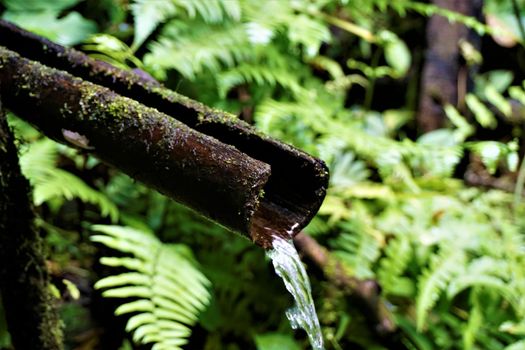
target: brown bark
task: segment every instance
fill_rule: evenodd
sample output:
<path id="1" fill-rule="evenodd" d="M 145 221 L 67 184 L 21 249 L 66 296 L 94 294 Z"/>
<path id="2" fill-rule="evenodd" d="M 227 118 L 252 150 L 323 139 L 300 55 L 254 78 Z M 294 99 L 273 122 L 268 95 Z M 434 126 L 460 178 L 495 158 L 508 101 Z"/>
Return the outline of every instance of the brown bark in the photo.
<path id="1" fill-rule="evenodd" d="M 328 170 L 322 161 L 279 141 L 261 134 L 248 124 L 227 113 L 210 108 L 161 86 L 157 82 L 114 67 L 104 62 L 94 60 L 77 51 L 63 47 L 19 28 L 5 21 L 0 21 L 0 44 L 13 50 L 26 57 L 52 67 L 66 71 L 85 80 L 107 87 L 121 95 L 129 97 L 147 106 L 152 107 L 178 120 L 193 129 L 217 139 L 221 142 L 233 146 L 250 157 L 268 164 L 271 168 L 271 174 L 265 186 L 260 208 L 254 215 L 253 225 L 250 229 L 250 236 L 261 245 L 270 246 L 268 230 L 276 230 L 282 235 L 295 235 L 308 223 L 318 210 L 324 198 L 328 182 Z"/>
<path id="2" fill-rule="evenodd" d="M 420 131 L 427 132 L 444 127 L 446 123 L 446 116 L 443 109 L 444 104 L 451 104 L 455 106 L 461 103 L 468 87 L 468 70 L 462 66 L 459 45 L 461 40 L 477 40 L 468 28 L 458 23 L 451 23 L 442 16 L 434 15 L 429 19 L 426 30 L 427 42 L 427 47 L 421 82 L 421 92 L 417 120 Z M 466 15 L 478 17 L 481 12 L 482 0 L 432 0 L 434 5 Z"/>
<path id="3" fill-rule="evenodd" d="M 464 174 L 464 180 L 467 185 L 472 186 L 499 190 L 511 193 L 514 193 L 516 189 L 517 176 L 516 172 L 508 172 L 496 177 L 489 173 L 479 156 L 474 154 L 470 154 L 470 158 L 468 166 Z M 521 194 L 524 196 L 525 192 Z"/>
<path id="4" fill-rule="evenodd" d="M 32 203 L 30 199 L 30 187 L 28 181 L 22 176 L 18 162 L 18 158 L 13 135 L 9 129 L 0 102 L 0 291 L 14 348 L 22 350 L 27 349 L 52 350 L 62 349 L 62 340 L 60 323 L 56 312 L 53 306 L 53 302 L 49 287 L 49 278 L 43 254 L 42 242 L 34 223 L 34 213 Z"/>
<path id="5" fill-rule="evenodd" d="M 356 305 L 360 306 L 367 320 L 376 334 L 381 337 L 387 337 L 393 335 L 397 329 L 392 316 L 380 296 L 380 289 L 376 281 L 370 280 L 361 280 L 349 275 L 342 264 L 329 253 L 327 249 L 323 247 L 313 238 L 303 233 L 299 233 L 294 239 L 294 243 L 298 250 L 303 254 L 312 262 L 321 269 L 328 280 L 343 291 L 348 295 L 356 300 Z"/>

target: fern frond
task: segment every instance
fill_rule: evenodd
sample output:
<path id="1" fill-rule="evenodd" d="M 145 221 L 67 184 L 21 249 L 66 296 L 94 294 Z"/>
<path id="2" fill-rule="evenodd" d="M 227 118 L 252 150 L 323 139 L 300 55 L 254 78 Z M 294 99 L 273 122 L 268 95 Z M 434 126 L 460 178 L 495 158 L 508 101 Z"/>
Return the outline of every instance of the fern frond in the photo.
<path id="1" fill-rule="evenodd" d="M 442 293 L 446 288 L 448 283 L 457 275 L 463 272 L 466 261 L 465 251 L 461 250 L 454 250 L 451 248 L 443 251 L 438 254 L 432 256 L 432 260 L 428 269 L 424 271 L 422 276 L 418 282 L 418 294 L 416 300 L 416 323 L 419 331 L 424 327 L 429 309 L 433 308 Z"/>
<path id="2" fill-rule="evenodd" d="M 238 21 L 240 18 L 241 8 L 238 0 L 194 0 L 190 1 L 184 0 L 171 0 L 179 7 L 184 9 L 190 18 L 195 18 L 198 14 L 205 22 L 212 23 L 222 22 L 227 16 Z"/>
<path id="3" fill-rule="evenodd" d="M 160 23 L 164 22 L 168 18 L 176 13 L 176 6 L 172 0 L 161 0 L 157 1 L 145 0 L 136 0 L 131 6 L 135 24 L 135 34 L 132 46 L 132 48 L 136 50 L 141 45 Z"/>
<path id="4" fill-rule="evenodd" d="M 133 5 L 138 31 L 134 48 L 145 39 L 159 23 L 165 21 L 174 16 L 177 11 L 182 12 L 193 20 L 179 21 L 174 19 L 166 24 L 157 42 L 150 45 L 150 53 L 145 56 L 145 63 L 157 77 L 164 78 L 167 69 L 175 69 L 190 80 L 206 69 L 217 72 L 223 67 L 231 67 L 252 57 L 258 46 L 268 44 L 277 32 L 285 34 L 291 44 L 296 47 L 304 47 L 307 56 L 313 57 L 317 54 L 322 43 L 330 40 L 330 33 L 327 25 L 313 17 L 297 13 L 288 2 L 270 1 L 257 2 L 253 1 L 207 0 L 188 1 L 162 0 L 158 3 L 140 0 Z M 234 84 L 239 83 L 242 76 L 247 81 L 283 83 L 295 75 L 284 70 L 272 74 L 270 68 L 258 72 L 248 67 L 238 67 L 237 72 L 230 72 L 229 76 L 225 77 L 221 91 L 225 91 Z M 285 84 L 285 87 L 299 88 L 297 84 Z"/>
<path id="5" fill-rule="evenodd" d="M 507 346 L 502 350 L 521 350 L 525 349 L 525 340 L 520 340 L 516 342 Z"/>
<path id="6" fill-rule="evenodd" d="M 133 333 L 133 341 L 145 344 L 153 343 L 152 349 L 182 349 L 191 333 L 191 327 L 197 322 L 199 314 L 206 307 L 210 300 L 209 281 L 195 266 L 185 246 L 163 244 L 150 233 L 120 226 L 96 225 L 92 227 L 98 234 L 91 237 L 92 241 L 100 243 L 119 252 L 131 255 L 131 257 L 107 257 L 101 259 L 101 263 L 109 266 L 125 268 L 131 271 L 103 278 L 95 284 L 96 289 L 104 289 L 103 296 L 117 298 L 131 298 L 135 300 L 120 305 L 115 311 L 116 315 L 131 315 L 126 326 L 126 330 Z"/>
<path id="7" fill-rule="evenodd" d="M 346 265 L 352 269 L 358 278 L 372 278 L 374 275 L 372 271 L 372 266 L 379 257 L 381 245 L 380 238 L 374 235 L 374 232 L 370 232 L 371 228 L 367 227 L 363 222 L 358 219 L 354 219 L 349 221 L 344 222 L 339 225 L 342 232 L 333 243 L 335 250 L 335 255 L 341 259 Z"/>
<path id="8" fill-rule="evenodd" d="M 337 188 L 348 188 L 366 180 L 370 176 L 370 172 L 367 168 L 365 163 L 357 159 L 354 153 L 348 151 L 347 153 L 341 154 L 336 157 L 331 167 L 331 174 L 330 179 L 331 185 Z"/>
<path id="9" fill-rule="evenodd" d="M 293 126 L 297 127 L 297 123 L 289 123 L 290 116 L 295 116 L 311 130 L 312 134 L 329 135 L 334 139 L 338 139 L 338 147 L 352 150 L 358 157 L 367 160 L 378 168 L 382 176 L 400 181 L 413 191 L 417 193 L 417 186 L 413 179 L 413 174 L 422 174 L 436 176 L 449 176 L 459 162 L 463 153 L 462 147 L 455 145 L 445 145 L 428 142 L 416 142 L 406 139 L 400 142 L 383 136 L 374 135 L 364 130 L 355 115 L 339 119 L 337 107 L 333 100 L 324 101 L 318 98 L 306 95 L 300 95 L 298 101 L 277 101 L 270 99 L 263 101 L 256 111 L 255 118 L 259 126 L 263 131 L 275 134 L 275 130 L 287 130 L 288 132 L 282 134 L 295 134 L 289 128 Z M 295 140 L 287 140 L 298 145 Z M 326 106 L 330 102 L 333 106 Z M 282 135 L 278 134 L 274 136 L 280 137 Z"/>
<path id="10" fill-rule="evenodd" d="M 294 16 L 294 11 L 289 2 L 283 1 L 242 1 L 241 6 L 242 7 L 243 19 L 247 22 L 246 27 L 250 41 L 255 44 L 263 44 L 267 43 L 275 36 L 276 32 L 283 30 L 286 23 L 290 23 Z M 264 33 L 263 38 L 266 40 L 261 40 L 261 33 Z"/>
<path id="11" fill-rule="evenodd" d="M 471 293 L 470 298 L 471 310 L 470 310 L 467 324 L 463 332 L 463 342 L 465 350 L 470 350 L 474 348 L 474 344 L 478 333 L 483 324 L 484 319 L 483 314 L 483 304 L 480 299 L 478 290 L 476 289 Z"/>
<path id="12" fill-rule="evenodd" d="M 236 63 L 253 57 L 253 49 L 250 45 L 243 24 L 234 23 L 219 25 L 204 25 L 196 19 L 192 22 L 182 22 L 172 21 L 166 25 L 158 40 L 150 45 L 150 53 L 145 55 L 144 60 L 146 66 L 156 77 L 165 78 L 167 70 L 174 69 L 187 78 L 194 79 L 196 75 L 208 69 L 212 72 L 218 72 L 224 67 L 231 67 Z"/>
<path id="13" fill-rule="evenodd" d="M 219 93 L 222 98 L 225 98 L 228 92 L 232 87 L 243 84 L 249 83 L 261 86 L 267 85 L 274 87 L 278 84 L 283 87 L 296 94 L 300 92 L 303 89 L 297 79 L 297 74 L 290 72 L 289 68 L 275 68 L 255 63 L 243 63 L 231 69 L 221 73 L 218 76 L 218 85 Z"/>
<path id="14" fill-rule="evenodd" d="M 135 23 L 135 35 L 132 47 L 136 50 L 159 25 L 175 15 L 181 14 L 193 18 L 200 16 L 205 22 L 212 23 L 222 22 L 226 16 L 235 20 L 239 20 L 241 13 L 240 5 L 238 0 L 139 0 L 135 0 L 131 6 L 132 11 Z"/>
<path id="15" fill-rule="evenodd" d="M 394 2 L 391 4 L 397 4 L 391 7 L 402 14 L 406 9 L 411 10 L 426 16 L 438 15 L 446 18 L 448 21 L 460 23 L 476 31 L 479 35 L 483 35 L 487 33 L 491 33 L 494 31 L 489 27 L 481 22 L 474 17 L 461 14 L 461 13 L 449 10 L 445 8 L 430 4 L 414 1 L 403 1 L 398 3 Z"/>
<path id="16" fill-rule="evenodd" d="M 510 274 L 512 264 L 506 261 L 498 259 L 489 256 L 485 256 L 473 260 L 469 263 L 464 273 L 457 276 L 451 281 L 447 289 L 447 296 L 450 300 L 465 289 L 473 287 L 484 287 L 495 290 L 517 309 L 517 301 L 519 297 L 511 284 L 508 283 L 507 278 Z"/>
<path id="17" fill-rule="evenodd" d="M 288 23 L 288 38 L 292 44 L 303 45 L 306 57 L 313 57 L 317 55 L 322 44 L 330 42 L 331 37 L 328 25 L 307 15 L 299 14 L 292 21 Z"/>
<path id="18" fill-rule="evenodd" d="M 91 57 L 105 61 L 113 65 L 123 69 L 129 69 L 135 67 L 142 68 L 142 63 L 134 54 L 133 50 L 128 45 L 112 35 L 106 34 L 96 34 L 85 40 L 81 50 L 89 52 Z"/>
<path id="19" fill-rule="evenodd" d="M 325 123 L 329 120 L 326 114 L 332 111 L 326 109 L 323 105 L 310 102 L 301 100 L 302 101 L 279 101 L 271 99 L 267 99 L 259 105 L 255 115 L 259 128 L 264 132 L 272 134 L 275 130 L 279 130 L 279 125 L 284 121 L 291 116 L 297 116 L 306 125 L 313 130 L 325 134 L 329 134 L 329 125 Z"/>
<path id="20" fill-rule="evenodd" d="M 409 239 L 403 235 L 399 235 L 389 241 L 385 251 L 385 256 L 380 261 L 380 268 L 377 273 L 381 285 L 386 294 L 405 296 L 411 296 L 414 290 L 414 285 L 410 279 L 402 276 L 409 264 L 413 256 L 412 248 Z"/>
<path id="21" fill-rule="evenodd" d="M 32 143 L 24 153 L 20 157 L 20 163 L 22 171 L 29 180 L 33 187 L 33 199 L 36 205 L 38 205 L 56 198 L 63 198 L 70 200 L 74 198 L 78 198 L 84 202 L 93 204 L 99 207 L 103 216 L 109 216 L 113 222 L 117 220 L 119 215 L 117 207 L 110 200 L 106 195 L 90 187 L 86 183 L 76 176 L 68 172 L 57 167 L 56 162 L 58 155 L 58 149 L 56 144 L 48 139 L 43 139 Z"/>

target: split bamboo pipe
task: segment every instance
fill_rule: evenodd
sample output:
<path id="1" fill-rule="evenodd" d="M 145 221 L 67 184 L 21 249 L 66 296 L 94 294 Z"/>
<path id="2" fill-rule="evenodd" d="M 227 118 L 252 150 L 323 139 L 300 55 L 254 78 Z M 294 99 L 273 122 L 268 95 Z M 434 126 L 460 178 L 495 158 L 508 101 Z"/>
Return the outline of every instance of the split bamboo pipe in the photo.
<path id="1" fill-rule="evenodd" d="M 133 73 L 116 68 L 107 63 L 92 59 L 78 51 L 63 47 L 4 21 L 0 21 L 0 57 L 0 87 L 7 107 L 36 126 L 53 139 L 83 148 L 141 181 L 223 225 L 246 236 L 256 243 L 266 248 L 271 247 L 271 234 L 290 238 L 300 231 L 316 213 L 324 198 L 328 180 L 328 170 L 322 161 L 277 140 L 265 136 L 230 114 L 210 108 Z"/>

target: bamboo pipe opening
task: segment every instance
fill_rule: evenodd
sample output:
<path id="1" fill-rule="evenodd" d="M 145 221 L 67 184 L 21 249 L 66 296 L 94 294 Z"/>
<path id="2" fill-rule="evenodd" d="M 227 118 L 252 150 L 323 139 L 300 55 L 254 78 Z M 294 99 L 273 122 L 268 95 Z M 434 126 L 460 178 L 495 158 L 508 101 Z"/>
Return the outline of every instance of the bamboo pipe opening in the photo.
<path id="1" fill-rule="evenodd" d="M 232 168 L 219 157 L 211 157 L 210 163 L 202 164 L 194 163 L 197 168 L 190 171 L 182 165 L 167 173 L 154 167 L 158 173 L 141 176 L 140 180 L 225 226 L 246 236 L 259 245 L 267 248 L 271 246 L 272 235 L 291 238 L 307 225 L 318 210 L 324 198 L 328 181 L 328 170 L 322 161 L 279 141 L 262 134 L 246 123 L 227 113 L 210 108 L 133 73 L 116 68 L 107 63 L 92 59 L 80 52 L 66 48 L 19 28 L 8 22 L 0 20 L 0 45 L 11 50 L 35 62 L 25 60 L 29 64 L 53 67 L 53 74 L 65 75 L 60 70 L 68 72 L 72 80 L 106 89 L 117 98 L 129 98 L 130 106 L 140 100 L 138 105 L 160 113 L 159 118 L 169 125 L 175 122 L 177 130 L 181 130 L 206 144 L 225 150 L 237 161 L 237 168 Z M 37 101 L 19 91 L 19 96 L 6 105 L 33 123 L 30 115 L 35 111 L 16 111 L 42 105 L 42 101 Z M 176 186 L 169 186 L 169 190 L 160 185 L 154 176 L 166 180 L 171 176 L 187 179 Z M 210 171 L 205 181 L 207 185 L 203 187 L 202 182 L 191 183 L 191 178 L 201 170 Z M 63 134 L 42 125 L 38 127 L 53 138 L 64 142 Z M 115 164 L 118 157 L 113 155 L 109 162 L 131 175 L 137 177 L 128 164 Z M 7 80 L 13 83 L 12 74 L 1 68 L 0 78 L 3 86 Z M 91 131 L 90 138 L 104 144 L 97 131 Z M 231 176 L 228 184 L 221 183 L 215 176 Z M 45 110 L 49 115 L 58 113 L 53 108 L 60 108 L 57 103 Z M 57 120 L 59 125 L 74 117 L 61 115 Z M 191 162 L 189 158 L 180 155 L 179 161 Z M 146 160 L 153 155 L 145 153 L 142 159 Z M 187 146 L 186 152 L 192 153 L 191 144 Z M 245 178 L 248 173 L 253 174 L 249 181 Z M 15 100 L 23 106 L 13 106 Z M 83 123 L 83 127 L 89 129 L 89 123 Z M 101 159 L 106 157 L 95 152 Z M 183 187 L 194 187 L 193 191 Z M 114 148 L 120 146 L 116 141 Z M 242 168 L 241 163 L 247 166 Z"/>

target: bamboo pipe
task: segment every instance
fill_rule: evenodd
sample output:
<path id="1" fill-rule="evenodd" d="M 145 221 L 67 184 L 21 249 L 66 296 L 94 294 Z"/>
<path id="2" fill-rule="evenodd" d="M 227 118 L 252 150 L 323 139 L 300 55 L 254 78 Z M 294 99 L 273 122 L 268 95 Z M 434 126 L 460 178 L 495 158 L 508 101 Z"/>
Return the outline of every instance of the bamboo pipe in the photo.
<path id="1" fill-rule="evenodd" d="M 191 203 L 197 199 L 182 200 L 178 197 L 160 189 L 159 190 L 197 210 L 228 227 L 247 236 L 263 247 L 271 246 L 270 232 L 291 238 L 305 226 L 316 213 L 325 195 L 328 179 L 328 171 L 323 162 L 290 146 L 261 134 L 248 124 L 227 113 L 210 108 L 130 72 L 116 68 L 104 62 L 94 60 L 77 51 L 63 47 L 17 27 L 5 21 L 0 21 L 0 44 L 9 48 L 28 58 L 58 69 L 64 70 L 87 81 L 109 88 L 119 94 L 126 96 L 165 113 L 194 131 L 208 135 L 220 143 L 232 146 L 246 156 L 266 164 L 271 168 L 269 176 L 256 187 L 258 191 L 236 192 L 227 204 L 238 203 L 220 209 L 221 202 L 217 200 L 212 202 L 206 210 Z M 242 209 L 237 211 L 238 215 L 233 215 L 233 207 Z M 230 213 L 225 215 L 227 207 Z M 240 205 L 244 200 L 244 207 Z"/>

